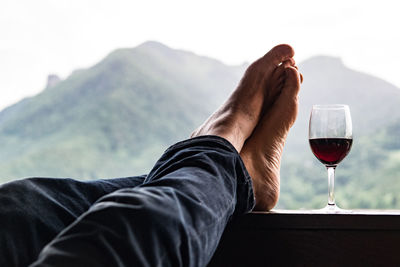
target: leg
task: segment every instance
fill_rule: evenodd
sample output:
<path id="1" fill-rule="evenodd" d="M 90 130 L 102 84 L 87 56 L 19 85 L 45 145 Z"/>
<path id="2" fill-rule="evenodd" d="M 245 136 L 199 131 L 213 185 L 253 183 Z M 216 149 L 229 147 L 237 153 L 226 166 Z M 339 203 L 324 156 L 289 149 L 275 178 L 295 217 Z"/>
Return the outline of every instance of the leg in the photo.
<path id="1" fill-rule="evenodd" d="M 251 182 L 238 153 L 230 143 L 218 136 L 202 136 L 179 143 L 167 150 L 147 177 L 144 184 L 134 188 L 121 189 L 102 198 L 50 243 L 41 253 L 37 262 L 31 266 L 205 266 L 211 258 L 229 218 L 234 214 L 240 214 L 250 211 L 254 204 Z"/>
<path id="2" fill-rule="evenodd" d="M 26 266 L 35 260 L 40 252 L 46 244 L 52 240 L 60 231 L 73 222 L 76 218 L 89 209 L 92 204 L 101 197 L 121 188 L 133 187 L 143 183 L 145 176 L 140 176 L 136 177 L 132 177 L 82 182 L 70 179 L 40 178 L 31 178 L 12 182 L 0 186 L 0 201 L 1 205 L 0 212 L 0 244 L 0 266 Z"/>

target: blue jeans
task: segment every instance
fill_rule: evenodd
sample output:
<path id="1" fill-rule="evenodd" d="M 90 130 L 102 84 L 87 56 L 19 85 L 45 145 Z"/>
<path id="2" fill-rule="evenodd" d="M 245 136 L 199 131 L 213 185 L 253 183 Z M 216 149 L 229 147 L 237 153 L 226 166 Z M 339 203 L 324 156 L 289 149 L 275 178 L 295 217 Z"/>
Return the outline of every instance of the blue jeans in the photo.
<path id="1" fill-rule="evenodd" d="M 234 217 L 251 211 L 254 205 L 254 199 L 251 180 L 239 155 L 233 146 L 225 139 L 215 136 L 202 136 L 177 143 L 165 151 L 148 175 L 83 182 L 70 179 L 42 178 L 32 178 L 11 182 L 0 187 L 0 266 L 64 266 L 206 266 L 211 259 L 226 225 Z"/>

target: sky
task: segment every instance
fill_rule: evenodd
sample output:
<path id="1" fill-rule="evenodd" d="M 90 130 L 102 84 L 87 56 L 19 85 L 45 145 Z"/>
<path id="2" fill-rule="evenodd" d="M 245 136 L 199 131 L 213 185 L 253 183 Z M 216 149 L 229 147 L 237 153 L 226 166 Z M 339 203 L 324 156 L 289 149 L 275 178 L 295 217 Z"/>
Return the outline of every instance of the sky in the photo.
<path id="1" fill-rule="evenodd" d="M 265 53 L 277 43 L 290 43 L 296 51 L 295 61 L 300 62 L 315 55 L 326 55 L 340 57 L 346 65 L 354 69 L 368 73 L 386 80 L 400 87 L 400 71 L 397 66 L 400 61 L 399 6 L 395 0 L 390 1 L 348 0 L 344 1 L 310 0 L 261 1 L 209 0 L 194 1 L 188 0 L 145 0 L 139 1 L 107 0 L 0 0 L 0 110 L 26 97 L 35 95 L 44 89 L 48 74 L 56 74 L 64 79 L 75 69 L 86 68 L 96 63 L 117 48 L 134 47 L 148 40 L 156 40 L 174 48 L 193 51 L 197 54 L 216 58 L 227 64 L 235 65 L 253 61 Z"/>

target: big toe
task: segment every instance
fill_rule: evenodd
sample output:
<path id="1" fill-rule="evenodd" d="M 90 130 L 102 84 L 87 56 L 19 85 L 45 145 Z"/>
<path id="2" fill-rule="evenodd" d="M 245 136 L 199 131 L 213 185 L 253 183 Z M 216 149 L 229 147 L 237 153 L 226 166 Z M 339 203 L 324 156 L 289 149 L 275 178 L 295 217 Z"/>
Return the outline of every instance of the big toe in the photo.
<path id="1" fill-rule="evenodd" d="M 295 53 L 293 48 L 289 45 L 285 44 L 280 44 L 282 45 L 278 45 L 273 48 L 259 60 L 266 65 L 271 65 L 274 67 L 278 66 L 281 62 L 291 59 L 294 55 Z"/>
<path id="2" fill-rule="evenodd" d="M 293 57 L 295 53 L 293 48 L 290 45 L 286 44 L 281 44 L 272 48 L 263 58 L 267 59 L 267 60 L 276 63 L 274 64 L 278 64 L 281 62 Z"/>
<path id="3" fill-rule="evenodd" d="M 258 73 L 267 79 L 268 79 L 275 69 L 283 62 L 289 60 L 293 60 L 292 58 L 294 55 L 294 49 L 289 45 L 285 44 L 281 44 L 273 48 L 267 53 L 252 64 L 249 68 L 252 72 Z"/>

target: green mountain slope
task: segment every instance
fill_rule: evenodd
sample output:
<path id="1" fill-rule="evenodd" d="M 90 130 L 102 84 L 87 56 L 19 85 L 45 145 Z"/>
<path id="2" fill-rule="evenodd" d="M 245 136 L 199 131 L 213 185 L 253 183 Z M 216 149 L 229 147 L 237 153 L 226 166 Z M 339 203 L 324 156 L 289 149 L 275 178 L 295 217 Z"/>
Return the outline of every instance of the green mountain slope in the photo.
<path id="1" fill-rule="evenodd" d="M 210 114 L 224 99 L 237 82 L 243 71 L 242 67 L 229 67 L 213 59 L 198 56 L 189 52 L 173 50 L 159 43 L 148 42 L 133 49 L 121 49 L 112 53 L 95 66 L 75 73 L 59 84 L 30 99 L 26 99 L 0 113 L 0 138 L 3 148 L 0 152 L 0 168 L 3 181 L 26 176 L 64 176 L 82 178 L 92 178 L 130 175 L 148 171 L 157 158 L 168 145 L 189 136 L 190 132 Z"/>

